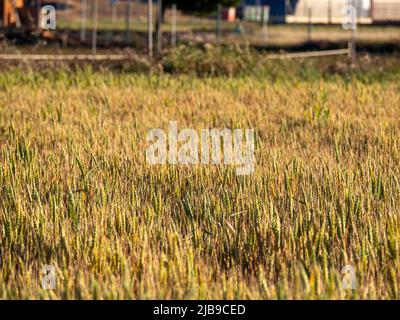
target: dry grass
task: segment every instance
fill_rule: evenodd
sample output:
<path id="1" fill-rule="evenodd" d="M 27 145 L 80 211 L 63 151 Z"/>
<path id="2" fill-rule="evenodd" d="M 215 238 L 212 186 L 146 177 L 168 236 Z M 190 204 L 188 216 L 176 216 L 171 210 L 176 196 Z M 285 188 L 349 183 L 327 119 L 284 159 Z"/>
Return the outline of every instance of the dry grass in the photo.
<path id="1" fill-rule="evenodd" d="M 61 71 L 44 76 L 39 73 L 22 73 L 10 70 L 0 74 L 0 298 L 108 299 L 123 298 L 196 298 L 285 299 L 400 298 L 398 284 L 400 280 L 399 248 L 400 244 L 399 113 L 400 90 L 397 81 L 331 78 L 303 79 L 299 76 L 276 80 L 251 77 L 227 78 L 191 78 L 187 76 L 152 76 L 83 71 L 69 74 Z M 209 166 L 148 166 L 145 160 L 146 133 L 151 128 L 167 128 L 169 120 L 177 120 L 180 128 L 254 127 L 257 132 L 256 171 L 251 177 L 237 177 L 233 168 Z M 39 269 L 46 263 L 57 267 L 57 289 L 49 292 L 40 288 Z M 345 264 L 355 265 L 359 289 L 345 292 L 341 287 L 340 271 Z"/>

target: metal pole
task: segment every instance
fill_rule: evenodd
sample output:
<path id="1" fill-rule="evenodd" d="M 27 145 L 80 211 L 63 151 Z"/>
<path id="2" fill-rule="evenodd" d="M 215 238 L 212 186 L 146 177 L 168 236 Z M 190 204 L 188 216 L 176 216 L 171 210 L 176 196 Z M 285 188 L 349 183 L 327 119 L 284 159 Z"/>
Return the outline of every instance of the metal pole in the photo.
<path id="1" fill-rule="evenodd" d="M 369 15 L 372 21 L 373 24 L 374 21 L 374 11 L 375 13 L 374 6 L 374 1 L 371 1 L 370 9 L 369 11 Z"/>
<path id="2" fill-rule="evenodd" d="M 259 8 L 261 14 L 260 15 L 260 20 L 261 18 L 260 23 L 263 30 L 264 27 L 264 6 L 260 5 Z"/>
<path id="3" fill-rule="evenodd" d="M 135 0 L 134 5 L 134 18 L 136 23 L 135 24 L 135 29 L 138 31 L 142 30 L 141 29 L 141 23 L 140 8 L 139 10 L 140 4 L 140 0 Z"/>
<path id="4" fill-rule="evenodd" d="M 112 0 L 111 4 L 112 16 L 112 23 L 114 24 L 116 22 L 117 18 L 117 11 L 116 0 Z"/>
<path id="5" fill-rule="evenodd" d="M 127 0 L 126 5 L 126 42 L 129 43 L 130 43 L 131 39 L 131 11 L 132 5 L 131 0 Z"/>
<path id="6" fill-rule="evenodd" d="M 222 11 L 222 7 L 221 4 L 218 4 L 217 7 L 216 25 L 216 37 L 218 47 L 221 43 L 221 39 L 222 37 L 221 32 L 222 34 L 221 29 Z"/>
<path id="7" fill-rule="evenodd" d="M 153 15 L 152 10 L 153 12 L 152 4 L 152 0 L 148 0 L 148 10 L 147 8 L 148 17 L 147 21 L 148 27 L 148 54 L 150 58 L 153 57 Z"/>
<path id="8" fill-rule="evenodd" d="M 356 0 L 356 24 L 361 23 L 361 9 L 362 1 L 360 1 Z"/>
<path id="9" fill-rule="evenodd" d="M 65 5 L 65 17 L 67 22 L 67 26 L 69 26 L 69 24 L 71 21 L 71 16 L 70 18 L 71 12 L 70 0 L 66 0 L 64 1 Z M 39 0 L 39 5 L 42 1 L 43 0 Z"/>
<path id="10" fill-rule="evenodd" d="M 328 24 L 332 24 L 332 0 L 328 0 Z"/>
<path id="11" fill-rule="evenodd" d="M 95 55 L 96 55 L 97 51 L 97 28 L 98 10 L 98 0 L 93 0 L 93 21 L 92 40 L 92 54 Z"/>
<path id="12" fill-rule="evenodd" d="M 355 19 L 354 24 L 352 30 L 352 37 L 351 46 L 352 60 L 352 64 L 355 65 L 356 61 L 356 33 L 357 23 L 357 19 Z"/>
<path id="13" fill-rule="evenodd" d="M 267 6 L 262 6 L 262 33 L 265 41 L 269 40 L 268 39 L 268 35 L 267 20 L 269 17 L 269 7 Z"/>
<path id="14" fill-rule="evenodd" d="M 162 0 L 158 0 L 157 5 L 158 5 L 157 8 L 157 52 L 160 57 L 162 54 L 162 22 L 163 8 Z"/>
<path id="15" fill-rule="evenodd" d="M 267 7 L 265 6 L 261 6 L 262 12 L 262 16 L 261 14 L 262 20 L 261 25 L 264 32 L 266 28 L 266 21 L 267 17 L 266 13 Z"/>
<path id="16" fill-rule="evenodd" d="M 81 0 L 81 25 L 80 40 L 81 42 L 85 42 L 86 40 L 86 34 L 87 16 L 87 0 Z"/>
<path id="17" fill-rule="evenodd" d="M 310 43 L 312 40 L 312 8 L 308 8 L 308 26 L 307 30 L 308 40 Z"/>
<path id="18" fill-rule="evenodd" d="M 349 58 L 351 58 L 352 64 L 353 65 L 355 65 L 356 61 L 356 39 L 357 19 L 357 10 L 354 5 L 354 2 L 352 2 L 353 5 L 349 7 L 351 11 L 347 13 L 350 15 L 350 28 L 352 33 L 351 35 L 351 39 L 349 40 L 348 51 Z"/>
<path id="19" fill-rule="evenodd" d="M 174 2 L 174 4 L 172 4 L 172 21 L 171 38 L 171 46 L 174 47 L 176 46 L 177 42 L 177 6 Z"/>
<path id="20" fill-rule="evenodd" d="M 41 15 L 40 4 L 40 0 L 35 0 L 35 4 L 36 18 L 35 16 L 36 22 L 35 20 L 36 24 L 36 29 L 39 33 L 40 27 L 40 19 Z"/>

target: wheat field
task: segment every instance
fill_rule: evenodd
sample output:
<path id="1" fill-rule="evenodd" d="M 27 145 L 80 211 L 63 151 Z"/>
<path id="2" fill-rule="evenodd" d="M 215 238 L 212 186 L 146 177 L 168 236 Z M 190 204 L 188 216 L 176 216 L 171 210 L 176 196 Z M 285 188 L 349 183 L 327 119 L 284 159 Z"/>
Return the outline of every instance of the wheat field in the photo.
<path id="1" fill-rule="evenodd" d="M 387 78 L 364 76 L 292 76 L 279 78 L 248 76 L 195 77 L 188 75 L 121 73 L 84 68 L 77 70 L 58 70 L 46 73 L 13 69 L 0 72 L 0 299 L 369 299 L 398 299 L 400 275 L 399 251 L 400 247 L 400 168 L 399 73 Z M 179 128 L 254 128 L 256 133 L 256 171 L 250 176 L 236 176 L 234 167 L 219 165 L 149 165 L 146 161 L 146 133 L 153 128 L 167 128 L 169 121 L 177 121 Z M 42 265 L 54 265 L 57 283 L 55 290 L 42 290 L 40 283 Z M 341 285 L 341 268 L 347 264 L 355 267 L 358 288 L 345 291 Z"/>

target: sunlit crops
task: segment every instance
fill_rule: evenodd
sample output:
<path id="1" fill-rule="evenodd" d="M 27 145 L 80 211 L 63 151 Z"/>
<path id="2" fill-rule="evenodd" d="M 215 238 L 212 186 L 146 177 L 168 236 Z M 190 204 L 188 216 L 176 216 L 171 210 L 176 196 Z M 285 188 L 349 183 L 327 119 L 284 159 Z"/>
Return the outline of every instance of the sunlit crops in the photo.
<path id="1" fill-rule="evenodd" d="M 231 78 L 191 78 L 187 76 L 152 76 L 86 71 L 70 73 L 61 71 L 45 75 L 7 71 L 0 76 L 0 298 L 98 298 L 102 299 L 129 298 L 238 298 L 243 299 L 308 298 L 399 298 L 400 200 L 399 166 L 400 150 L 399 134 L 400 124 L 399 110 L 400 92 L 398 81 L 340 77 L 303 79 L 299 76 L 276 80 L 251 77 Z M 177 120 L 179 128 L 255 128 L 257 169 L 253 175 L 245 177 L 236 176 L 234 167 L 214 166 L 148 166 L 145 159 L 146 135 L 150 128 L 167 128 L 168 122 Z M 40 285 L 40 268 L 46 264 L 55 265 L 57 272 L 56 290 L 43 290 Z M 357 291 L 344 291 L 341 285 L 341 268 L 348 264 L 354 266 L 357 274 Z"/>

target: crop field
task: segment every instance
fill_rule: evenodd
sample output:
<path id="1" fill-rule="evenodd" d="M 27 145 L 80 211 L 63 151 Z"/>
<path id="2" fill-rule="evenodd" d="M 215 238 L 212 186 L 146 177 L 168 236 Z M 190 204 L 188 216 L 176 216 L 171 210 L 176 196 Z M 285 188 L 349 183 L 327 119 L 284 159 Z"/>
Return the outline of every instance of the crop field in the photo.
<path id="1" fill-rule="evenodd" d="M 343 58 L 290 62 L 265 62 L 259 73 L 230 75 L 229 65 L 219 73 L 210 57 L 201 61 L 206 69 L 186 70 L 195 63 L 175 65 L 172 57 L 164 64 L 164 72 L 135 72 L 89 67 L 77 68 L 61 67 L 48 70 L 16 68 L 3 69 L 0 74 L 0 299 L 341 299 L 400 299 L 400 139 L 400 67 L 398 57 L 365 57 L 361 58 L 360 69 L 352 69 Z M 147 132 L 155 127 L 167 130 L 169 121 L 177 121 L 178 128 L 253 128 L 255 132 L 255 172 L 247 176 L 238 176 L 233 165 L 149 165 L 146 160 Z M 41 269 L 46 264 L 56 268 L 57 284 L 55 290 L 42 290 L 41 285 Z M 356 290 L 343 290 L 341 269 L 346 265 L 353 265 L 357 278 Z"/>

